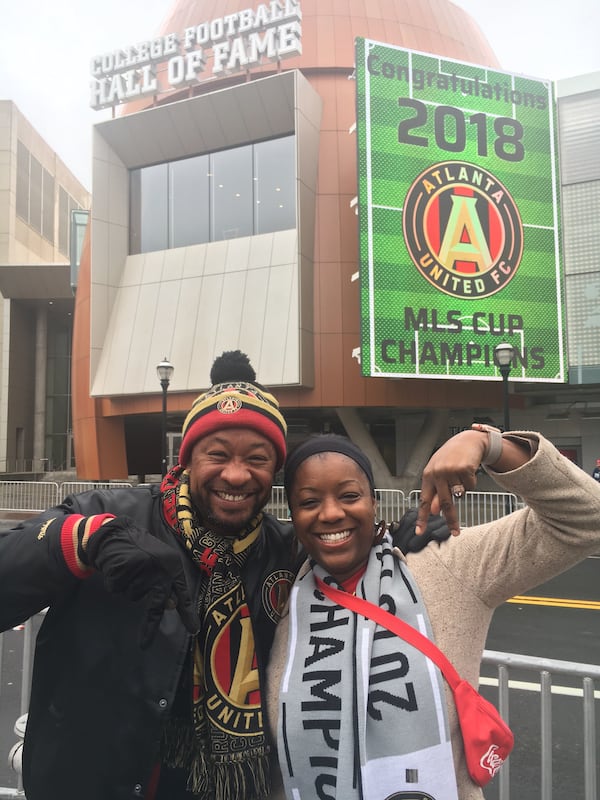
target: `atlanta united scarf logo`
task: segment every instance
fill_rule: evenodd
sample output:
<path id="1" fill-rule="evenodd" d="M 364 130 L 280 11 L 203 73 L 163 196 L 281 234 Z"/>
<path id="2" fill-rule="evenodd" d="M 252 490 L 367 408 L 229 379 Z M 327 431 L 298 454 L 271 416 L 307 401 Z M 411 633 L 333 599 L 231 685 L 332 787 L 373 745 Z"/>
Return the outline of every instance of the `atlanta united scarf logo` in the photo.
<path id="1" fill-rule="evenodd" d="M 211 654 L 212 669 L 205 673 L 207 714 L 215 728 L 227 730 L 231 735 L 251 738 L 262 733 L 263 722 L 258 669 L 251 618 L 242 587 L 238 586 L 218 599 L 208 611 L 205 638 L 205 652 Z"/>

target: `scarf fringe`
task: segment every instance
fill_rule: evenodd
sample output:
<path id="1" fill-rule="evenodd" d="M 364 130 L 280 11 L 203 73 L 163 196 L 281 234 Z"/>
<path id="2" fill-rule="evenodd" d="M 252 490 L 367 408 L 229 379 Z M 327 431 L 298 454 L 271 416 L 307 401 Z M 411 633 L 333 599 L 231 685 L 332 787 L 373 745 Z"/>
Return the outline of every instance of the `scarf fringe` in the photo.
<path id="1" fill-rule="evenodd" d="M 204 751 L 198 749 L 198 740 L 191 726 L 182 724 L 182 720 L 170 719 L 167 724 L 163 735 L 162 752 L 162 762 L 169 768 L 183 769 L 188 773 L 187 789 L 195 795 L 202 797 L 212 796 L 218 800 L 268 800 L 270 793 L 270 758 L 260 748 L 249 751 L 242 756 L 230 755 L 227 760 L 219 761 L 211 760 Z"/>
<path id="2" fill-rule="evenodd" d="M 215 784 L 215 797 L 221 800 L 236 800 L 240 798 L 247 800 L 266 800 L 270 793 L 270 764 L 269 757 L 265 755 L 256 755 L 251 758 L 246 758 L 242 761 L 235 761 L 222 764 L 218 763 L 214 765 Z"/>
<path id="3" fill-rule="evenodd" d="M 212 788 L 211 783 L 211 778 L 206 757 L 203 752 L 196 752 L 190 767 L 186 788 L 194 794 L 202 797 L 209 796 L 209 790 Z M 218 793 L 214 797 L 219 798 Z"/>
<path id="4" fill-rule="evenodd" d="M 161 749 L 162 760 L 165 765 L 171 768 L 189 768 L 198 754 L 198 742 L 192 726 L 177 719 L 170 719 L 164 728 Z"/>

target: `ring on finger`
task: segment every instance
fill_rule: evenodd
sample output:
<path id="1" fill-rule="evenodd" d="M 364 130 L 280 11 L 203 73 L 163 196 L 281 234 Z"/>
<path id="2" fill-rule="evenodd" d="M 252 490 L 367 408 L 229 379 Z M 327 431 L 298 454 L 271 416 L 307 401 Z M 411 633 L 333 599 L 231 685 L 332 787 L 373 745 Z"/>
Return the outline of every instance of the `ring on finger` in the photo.
<path id="1" fill-rule="evenodd" d="M 459 499 L 463 497 L 465 493 L 465 487 L 461 484 L 456 484 L 451 487 L 451 492 L 454 498 Z"/>

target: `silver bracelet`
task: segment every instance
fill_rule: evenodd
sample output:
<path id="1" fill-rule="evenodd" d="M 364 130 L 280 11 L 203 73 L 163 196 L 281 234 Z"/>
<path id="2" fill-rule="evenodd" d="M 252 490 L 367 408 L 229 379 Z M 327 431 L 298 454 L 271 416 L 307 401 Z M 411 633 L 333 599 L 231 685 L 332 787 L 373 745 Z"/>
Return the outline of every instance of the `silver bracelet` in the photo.
<path id="1" fill-rule="evenodd" d="M 497 428 L 486 424 L 475 423 L 470 428 L 474 430 L 487 433 L 488 437 L 486 449 L 481 460 L 481 464 L 491 466 L 498 461 L 502 454 L 503 443 L 501 431 Z"/>

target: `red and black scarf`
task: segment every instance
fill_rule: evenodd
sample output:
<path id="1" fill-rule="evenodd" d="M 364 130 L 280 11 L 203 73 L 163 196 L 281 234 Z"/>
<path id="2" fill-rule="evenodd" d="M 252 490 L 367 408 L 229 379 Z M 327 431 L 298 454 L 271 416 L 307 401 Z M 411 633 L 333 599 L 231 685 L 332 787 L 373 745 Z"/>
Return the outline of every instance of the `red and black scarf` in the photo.
<path id="1" fill-rule="evenodd" d="M 189 472 L 178 465 L 164 479 L 161 488 L 165 518 L 177 535 L 181 536 L 191 559 L 198 567 L 202 576 L 198 608 L 202 626 L 195 646 L 191 711 L 172 718 L 165 733 L 163 764 L 168 767 L 185 769 L 188 775 L 188 789 L 193 795 L 221 800 L 262 800 L 268 797 L 270 789 L 268 749 L 265 731 L 262 697 L 252 621 L 240 575 L 244 565 L 255 549 L 262 522 L 262 514 L 257 515 L 237 538 L 231 539 L 217 535 L 201 525 L 194 508 L 189 489 Z"/>

